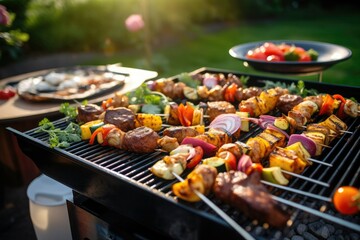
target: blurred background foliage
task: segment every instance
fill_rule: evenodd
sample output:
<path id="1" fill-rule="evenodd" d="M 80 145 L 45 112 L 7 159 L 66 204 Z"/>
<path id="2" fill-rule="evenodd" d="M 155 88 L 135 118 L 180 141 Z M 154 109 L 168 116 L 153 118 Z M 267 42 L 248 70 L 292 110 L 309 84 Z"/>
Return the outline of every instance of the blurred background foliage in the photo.
<path id="1" fill-rule="evenodd" d="M 124 21 L 127 16 L 133 13 L 140 12 L 142 1 L 148 1 L 149 22 L 147 23 L 153 37 L 153 44 L 157 44 L 157 39 L 173 34 L 182 37 L 189 37 L 191 32 L 196 32 L 201 24 L 207 24 L 215 22 L 227 22 L 259 19 L 278 18 L 285 14 L 290 14 L 296 10 L 303 9 L 311 9 L 315 12 L 326 6 L 331 6 L 332 1 L 311 0 L 221 0 L 170 0 L 92 0 L 4 0 L 0 2 L 17 14 L 15 25 L 31 35 L 28 45 L 28 49 L 34 51 L 54 52 L 61 51 L 101 51 L 110 47 L 116 50 L 128 47 L 132 44 L 132 35 L 124 28 Z"/>
<path id="2" fill-rule="evenodd" d="M 95 52 L 103 54 L 107 58 L 99 58 L 92 61 L 87 64 L 104 64 L 116 62 L 120 62 L 127 66 L 141 67 L 138 61 L 142 53 L 139 35 L 130 32 L 125 28 L 124 21 L 130 14 L 143 13 L 145 4 L 147 16 L 145 20 L 145 24 L 149 31 L 151 44 L 156 51 L 153 57 L 163 68 L 158 72 L 169 75 L 203 66 L 208 66 L 249 71 L 229 56 L 228 49 L 234 45 L 252 41 L 259 41 L 271 39 L 288 39 L 309 40 L 329 42 L 345 46 L 351 49 L 353 53 L 351 60 L 325 72 L 332 76 L 331 82 L 359 85 L 355 76 L 359 77 L 360 51 L 359 43 L 360 33 L 355 23 L 360 21 L 358 12 L 359 8 L 354 0 L 344 0 L 340 2 L 333 0 L 194 0 L 35 0 L 0 0 L 0 4 L 6 6 L 8 10 L 15 13 L 16 17 L 13 27 L 29 34 L 29 39 L 23 47 L 24 56 L 53 54 L 65 52 L 80 53 Z M 169 69 L 165 69 L 170 60 L 172 65 Z"/>

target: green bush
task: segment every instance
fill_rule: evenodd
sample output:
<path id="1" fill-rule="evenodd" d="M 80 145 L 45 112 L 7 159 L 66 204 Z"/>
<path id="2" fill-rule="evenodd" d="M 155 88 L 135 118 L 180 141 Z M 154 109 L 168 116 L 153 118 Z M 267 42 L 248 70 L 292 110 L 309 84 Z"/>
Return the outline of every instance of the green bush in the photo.
<path id="1" fill-rule="evenodd" d="M 234 21 L 246 19 L 267 18 L 277 16 L 294 6 L 301 7 L 300 3 L 307 2 L 303 0 L 291 1 L 292 5 L 289 5 L 287 0 L 201 0 L 120 0 L 32 0 L 27 13 L 28 20 L 26 30 L 31 36 L 29 44 L 32 50 L 56 52 L 54 51 L 101 51 L 110 46 L 116 50 L 134 46 L 133 34 L 128 32 L 124 26 L 124 21 L 130 14 L 142 12 L 143 4 L 147 1 L 149 18 L 145 25 L 150 29 L 153 43 L 157 42 L 158 38 L 168 35 L 178 36 L 185 39 L 198 29 L 199 25 L 216 22 Z"/>

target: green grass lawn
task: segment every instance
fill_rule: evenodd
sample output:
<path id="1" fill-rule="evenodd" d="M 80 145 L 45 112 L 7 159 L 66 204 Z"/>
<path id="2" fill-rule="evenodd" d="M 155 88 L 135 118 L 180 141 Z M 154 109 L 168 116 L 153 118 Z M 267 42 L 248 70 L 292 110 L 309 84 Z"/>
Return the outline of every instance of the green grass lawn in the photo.
<path id="1" fill-rule="evenodd" d="M 261 75 L 280 76 L 262 72 L 254 71 L 253 69 L 244 67 L 241 62 L 233 58 L 229 55 L 228 50 L 235 45 L 248 42 L 268 40 L 286 39 L 297 40 L 306 40 L 326 42 L 341 45 L 349 48 L 352 52 L 352 57 L 346 61 L 339 63 L 323 72 L 323 82 L 329 83 L 360 86 L 360 29 L 357 24 L 360 23 L 360 15 L 356 13 L 351 13 L 343 14 L 339 10 L 337 15 L 331 14 L 320 14 L 315 17 L 308 17 L 304 15 L 269 20 L 240 22 L 223 27 L 221 30 L 197 33 L 195 38 L 183 38 L 180 40 L 155 49 L 155 53 L 167 59 L 168 65 L 166 69 L 159 73 L 159 77 L 167 77 L 175 75 L 179 73 L 191 71 L 201 67 L 210 67 L 234 70 L 246 73 L 255 73 Z M 136 67 L 136 61 L 142 57 L 140 51 L 123 51 L 110 58 L 94 60 L 91 64 L 99 64 L 120 62 L 125 66 Z M 287 76 L 285 77 L 307 80 L 317 80 L 317 75 L 310 76 Z"/>

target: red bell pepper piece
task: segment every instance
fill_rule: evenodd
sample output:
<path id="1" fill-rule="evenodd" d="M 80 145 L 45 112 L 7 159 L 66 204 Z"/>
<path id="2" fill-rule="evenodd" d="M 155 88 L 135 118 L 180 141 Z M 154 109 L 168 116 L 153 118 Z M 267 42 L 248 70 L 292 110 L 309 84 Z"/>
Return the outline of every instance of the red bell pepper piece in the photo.
<path id="1" fill-rule="evenodd" d="M 204 152 L 202 148 L 200 146 L 196 146 L 195 148 L 194 146 L 195 152 L 195 153 L 194 157 L 190 159 L 191 160 L 187 163 L 186 167 L 189 168 L 193 168 L 200 162 L 203 157 Z"/>
<path id="2" fill-rule="evenodd" d="M 106 137 L 110 131 L 111 130 L 115 128 L 116 126 L 112 124 L 106 124 L 96 129 L 92 134 L 89 141 L 89 144 L 93 145 L 98 134 L 102 134 L 104 141 L 102 145 L 107 145 L 107 142 L 105 141 Z"/>
<path id="3" fill-rule="evenodd" d="M 327 94 L 326 95 L 323 102 L 322 106 L 319 112 L 319 115 L 328 115 L 332 114 L 334 106 L 333 107 L 334 101 L 334 100 L 331 95 Z"/>
<path id="4" fill-rule="evenodd" d="M 224 93 L 224 99 L 229 102 L 234 102 L 235 100 L 235 94 L 237 90 L 237 84 L 233 83 L 231 85 L 227 87 Z"/>

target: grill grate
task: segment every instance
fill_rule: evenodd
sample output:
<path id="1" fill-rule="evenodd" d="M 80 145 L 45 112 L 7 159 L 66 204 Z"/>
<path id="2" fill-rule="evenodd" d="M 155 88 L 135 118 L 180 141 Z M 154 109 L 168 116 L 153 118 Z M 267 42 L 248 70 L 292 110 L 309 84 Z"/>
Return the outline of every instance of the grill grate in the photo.
<path id="1" fill-rule="evenodd" d="M 80 177 L 73 176 L 72 180 L 67 178 L 66 173 L 60 172 L 52 167 L 45 166 L 46 162 L 35 159 L 39 156 L 33 152 L 38 151 L 46 151 L 50 157 L 59 158 L 57 155 L 61 156 L 61 160 L 56 163 L 62 166 L 69 165 L 67 169 L 75 165 L 80 165 L 80 171 L 91 171 L 98 175 L 115 177 L 110 182 L 116 181 L 124 182 L 125 186 L 148 192 L 153 196 L 170 202 L 178 208 L 183 208 L 191 212 L 195 211 L 202 219 L 207 218 L 219 225 L 226 225 L 207 205 L 201 202 L 195 203 L 189 203 L 179 200 L 172 194 L 171 187 L 177 180 L 167 181 L 155 177 L 148 169 L 157 161 L 164 157 L 163 153 L 157 152 L 149 154 L 141 154 L 131 153 L 118 149 L 96 145 L 90 145 L 86 142 L 75 143 L 65 150 L 59 149 L 50 149 L 47 144 L 47 135 L 42 133 L 36 133 L 36 128 L 22 133 L 10 128 L 8 129 L 17 135 L 19 142 L 23 147 L 25 153 L 31 156 L 43 172 L 61 181 L 76 190 L 82 192 L 108 204 L 117 204 L 115 199 L 105 199 L 95 191 L 83 188 L 81 184 L 74 184 L 74 180 L 81 181 Z M 275 199 L 283 203 L 285 207 L 290 204 L 287 208 L 292 211 L 292 220 L 295 221 L 300 212 L 305 211 L 351 230 L 360 231 L 360 224 L 359 217 L 343 216 L 334 211 L 331 204 L 331 199 L 334 189 L 344 185 L 351 185 L 360 187 L 359 177 L 360 173 L 359 163 L 360 147 L 360 118 L 348 119 L 346 123 L 353 134 L 345 134 L 331 143 L 332 148 L 324 150 L 322 155 L 317 159 L 330 165 L 323 165 L 315 162 L 302 173 L 302 178 L 294 177 L 288 186 L 280 186 L 262 181 L 268 186 Z M 283 230 L 273 229 L 265 225 L 260 226 L 256 220 L 250 220 L 231 207 L 220 202 L 212 194 L 208 197 L 230 216 L 247 230 L 251 232 L 256 236 L 279 238 L 287 233 L 292 227 Z M 251 129 L 249 133 L 242 134 L 239 140 L 245 142 L 248 138 L 258 134 L 261 130 L 258 126 L 251 124 Z M 65 128 L 67 123 L 64 118 L 54 122 L 56 127 Z M 190 173 L 187 169 L 183 175 Z M 101 192 L 106 190 L 96 189 Z M 101 187 L 105 186 L 98 183 Z"/>

